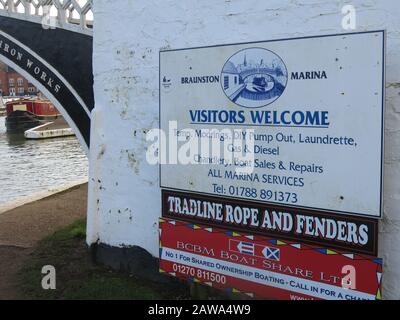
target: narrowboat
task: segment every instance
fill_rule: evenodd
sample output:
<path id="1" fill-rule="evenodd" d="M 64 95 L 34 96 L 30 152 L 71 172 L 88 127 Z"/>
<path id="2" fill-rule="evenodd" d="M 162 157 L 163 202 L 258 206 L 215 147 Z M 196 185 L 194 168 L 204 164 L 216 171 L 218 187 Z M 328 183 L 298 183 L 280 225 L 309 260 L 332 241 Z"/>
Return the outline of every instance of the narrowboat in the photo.
<path id="1" fill-rule="evenodd" d="M 29 129 L 33 128 L 52 121 L 62 116 L 59 112 L 49 100 L 39 99 L 28 99 L 19 99 L 7 102 L 6 105 L 6 127 L 8 132 L 17 133 L 22 133 Z"/>

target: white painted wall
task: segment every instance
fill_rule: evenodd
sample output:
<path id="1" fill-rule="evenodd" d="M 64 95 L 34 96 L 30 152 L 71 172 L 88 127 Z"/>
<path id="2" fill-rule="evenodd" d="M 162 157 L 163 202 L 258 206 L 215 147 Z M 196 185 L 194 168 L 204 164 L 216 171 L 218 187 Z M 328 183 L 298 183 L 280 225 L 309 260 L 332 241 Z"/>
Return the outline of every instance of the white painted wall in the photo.
<path id="1" fill-rule="evenodd" d="M 94 30 L 94 71 L 96 107 L 92 115 L 92 138 L 90 154 L 90 181 L 88 243 L 97 241 L 114 246 L 125 246 L 136 245 L 144 248 L 154 255 L 158 256 L 158 219 L 160 215 L 161 197 L 158 185 L 158 168 L 147 164 L 145 158 L 146 145 L 145 132 L 158 126 L 158 51 L 163 48 L 177 48 L 209 45 L 345 32 L 341 26 L 343 4 L 352 3 L 357 11 L 357 31 L 387 29 L 387 81 L 385 179 L 385 215 L 380 225 L 380 256 L 384 258 L 384 298 L 400 299 L 400 112 L 400 2 L 396 0 L 363 0 L 345 1 L 323 0 L 200 0 L 175 1 L 171 0 L 121 0 L 117 1 L 96 0 L 94 4 L 95 25 Z"/>

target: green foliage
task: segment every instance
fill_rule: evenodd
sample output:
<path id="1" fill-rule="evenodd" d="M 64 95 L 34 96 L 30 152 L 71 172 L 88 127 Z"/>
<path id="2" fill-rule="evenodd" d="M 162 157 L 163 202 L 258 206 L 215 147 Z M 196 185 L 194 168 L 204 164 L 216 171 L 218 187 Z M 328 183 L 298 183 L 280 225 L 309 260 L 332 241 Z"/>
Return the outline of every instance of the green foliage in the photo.
<path id="1" fill-rule="evenodd" d="M 189 297 L 188 288 L 183 285 L 169 286 L 147 281 L 124 274 L 113 272 L 101 266 L 92 264 L 85 242 L 85 236 L 86 224 L 84 220 L 79 220 L 70 226 L 55 233 L 51 236 L 41 241 L 39 245 L 32 254 L 26 265 L 19 274 L 19 280 L 22 298 L 29 299 L 133 299 L 180 299 Z M 41 285 L 42 277 L 41 270 L 44 265 L 52 265 L 56 268 L 57 290 L 43 290 Z"/>

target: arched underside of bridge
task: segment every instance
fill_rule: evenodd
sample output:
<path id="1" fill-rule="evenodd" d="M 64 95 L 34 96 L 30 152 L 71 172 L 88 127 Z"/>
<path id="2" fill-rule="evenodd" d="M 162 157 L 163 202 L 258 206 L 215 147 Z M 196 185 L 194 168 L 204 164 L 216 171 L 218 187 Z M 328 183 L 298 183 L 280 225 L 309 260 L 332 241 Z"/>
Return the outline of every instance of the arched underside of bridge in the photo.
<path id="1" fill-rule="evenodd" d="M 92 64 L 92 48 L 93 44 L 92 37 L 89 35 L 60 28 L 52 29 L 45 29 L 41 24 L 5 16 L 0 16 L 0 59 L 33 84 L 56 106 L 76 134 L 87 154 L 89 149 L 90 141 L 90 113 L 94 106 Z"/>

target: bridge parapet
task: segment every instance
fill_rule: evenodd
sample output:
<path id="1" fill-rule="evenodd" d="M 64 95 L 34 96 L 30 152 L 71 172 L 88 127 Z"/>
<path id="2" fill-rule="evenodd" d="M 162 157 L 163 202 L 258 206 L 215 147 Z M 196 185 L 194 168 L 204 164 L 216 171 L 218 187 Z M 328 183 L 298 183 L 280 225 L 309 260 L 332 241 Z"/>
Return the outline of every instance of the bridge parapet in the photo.
<path id="1" fill-rule="evenodd" d="M 0 15 L 16 18 L 42 24 L 44 29 L 57 28 L 61 28 L 76 32 L 92 35 L 93 17 L 92 10 L 93 4 L 93 0 L 0 0 Z"/>

